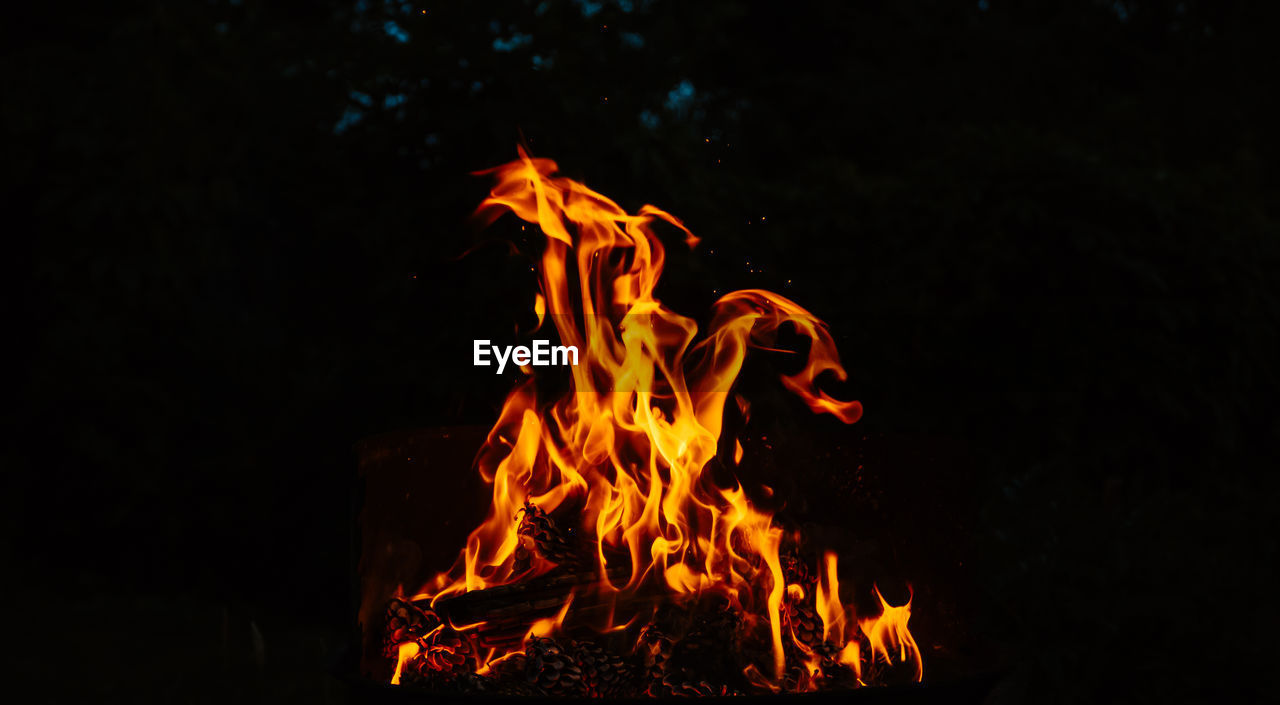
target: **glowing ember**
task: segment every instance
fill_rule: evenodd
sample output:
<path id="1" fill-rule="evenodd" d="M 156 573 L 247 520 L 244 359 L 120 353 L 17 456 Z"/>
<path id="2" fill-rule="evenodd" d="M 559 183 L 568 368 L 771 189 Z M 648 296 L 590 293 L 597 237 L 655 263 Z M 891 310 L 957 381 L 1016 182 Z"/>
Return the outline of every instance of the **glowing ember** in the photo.
<path id="1" fill-rule="evenodd" d="M 725 406 L 749 348 L 770 349 L 784 323 L 808 341 L 805 366 L 780 382 L 813 409 L 852 424 L 862 416 L 859 402 L 835 400 L 817 388 L 820 375 L 847 378 L 826 325 L 788 298 L 763 290 L 732 291 L 715 302 L 709 327 L 699 339 L 696 322 L 667 308 L 654 295 L 666 254 L 651 226 L 659 219 L 681 230 L 690 248 L 699 241 L 677 218 L 649 205 L 632 214 L 582 184 L 554 175 L 555 162 L 531 158 L 522 148 L 518 160 L 485 172 L 497 182 L 476 213 L 486 224 L 508 212 L 538 227 L 546 237 L 533 305 L 540 325 L 551 321 L 562 344 L 583 351 L 567 393 L 544 399 L 531 373 L 509 396 L 476 461 L 493 493 L 488 517 L 471 534 L 456 563 L 396 609 L 417 611 L 401 618 L 420 625 L 388 643 L 388 655 L 396 659 L 395 684 L 409 673 L 470 673 L 485 677 L 508 668 L 531 669 L 534 662 L 576 669 L 586 694 L 610 694 L 601 655 L 580 643 L 572 660 L 555 641 L 571 629 L 624 639 L 636 668 L 661 669 L 676 644 L 656 626 L 655 617 L 664 606 L 689 607 L 724 616 L 732 639 L 760 646 L 756 653 L 744 646 L 736 678 L 744 688 L 774 691 L 815 690 L 832 683 L 865 684 L 873 661 L 900 665 L 922 678 L 920 652 L 907 628 L 911 605 L 890 606 L 877 591 L 881 614 L 861 617 L 841 601 L 836 555 L 828 552 L 814 574 L 787 548 L 797 541 L 750 501 L 743 486 L 718 484 L 708 468 L 719 448 Z M 435 608 L 466 594 L 509 586 L 526 586 L 567 573 L 588 577 L 567 583 L 551 611 L 522 624 L 523 637 L 497 643 L 481 638 L 488 620 L 461 625 L 437 618 Z M 688 693 L 731 693 L 732 683 L 709 686 L 705 681 Z M 744 453 L 737 439 L 731 445 L 735 465 Z M 558 684 L 553 682 L 538 686 L 554 695 Z"/>

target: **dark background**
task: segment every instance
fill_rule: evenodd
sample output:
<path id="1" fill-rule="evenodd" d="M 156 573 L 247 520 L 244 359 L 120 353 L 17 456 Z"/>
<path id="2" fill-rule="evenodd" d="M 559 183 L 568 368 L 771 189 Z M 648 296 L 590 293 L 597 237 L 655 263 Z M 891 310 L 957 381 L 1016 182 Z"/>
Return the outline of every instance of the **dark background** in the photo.
<path id="1" fill-rule="evenodd" d="M 1238 2 L 731 2 L 222 2 L 17 4 L 4 15 L 5 240 L 14 315 L 8 346 L 17 353 L 3 449 L 13 663 L 47 699 L 210 701 L 254 698 L 338 702 L 345 694 L 323 671 L 350 632 L 349 533 L 354 441 L 390 429 L 491 421 L 509 380 L 460 374 L 470 340 L 510 327 L 531 301 L 527 266 L 495 246 L 454 261 L 478 236 L 464 221 L 488 185 L 466 173 L 512 159 L 521 133 L 534 152 L 629 208 L 652 202 L 680 216 L 705 242 L 694 254 L 672 246 L 666 298 L 681 311 L 703 312 L 718 292 L 755 285 L 784 292 L 830 322 L 866 411 L 860 431 L 962 440 L 973 460 L 961 481 L 973 494 L 972 552 L 973 618 L 1004 678 L 992 702 L 1195 700 L 1256 687 L 1277 622 L 1269 571 L 1276 558 L 1278 236 L 1274 82 L 1276 9 Z"/>

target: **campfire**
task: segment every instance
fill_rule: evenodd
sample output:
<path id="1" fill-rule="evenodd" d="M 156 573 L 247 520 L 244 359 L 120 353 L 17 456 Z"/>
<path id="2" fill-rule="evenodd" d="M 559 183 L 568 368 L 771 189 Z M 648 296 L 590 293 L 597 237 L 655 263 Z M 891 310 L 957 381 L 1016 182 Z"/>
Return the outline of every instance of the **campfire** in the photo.
<path id="1" fill-rule="evenodd" d="M 545 369 L 519 363 L 522 375 L 475 458 L 476 469 L 493 493 L 486 518 L 471 532 L 454 565 L 423 585 L 399 585 L 378 622 L 380 652 L 394 685 L 448 693 L 609 697 L 809 692 L 922 680 L 921 653 L 908 628 L 911 604 L 890 604 L 874 585 L 842 583 L 837 553 L 807 544 L 803 533 L 781 515 L 769 486 L 745 486 L 733 473 L 745 453 L 739 439 L 724 438 L 726 413 L 747 417 L 751 402 L 735 392 L 735 382 L 752 350 L 788 351 L 798 363 L 778 381 L 813 411 L 852 425 L 863 414 L 859 402 L 834 398 L 819 385 L 847 377 L 826 324 L 785 296 L 759 289 L 730 292 L 714 303 L 705 330 L 655 297 L 666 251 L 654 228 L 669 228 L 693 248 L 699 241 L 675 216 L 649 205 L 632 214 L 583 184 L 556 175 L 556 164 L 521 151 L 518 160 L 485 172 L 496 182 L 475 215 L 486 225 L 509 212 L 541 233 L 533 306 L 541 335 L 555 335 L 563 349 L 575 348 L 576 365 Z M 782 334 L 800 345 L 780 344 Z"/>

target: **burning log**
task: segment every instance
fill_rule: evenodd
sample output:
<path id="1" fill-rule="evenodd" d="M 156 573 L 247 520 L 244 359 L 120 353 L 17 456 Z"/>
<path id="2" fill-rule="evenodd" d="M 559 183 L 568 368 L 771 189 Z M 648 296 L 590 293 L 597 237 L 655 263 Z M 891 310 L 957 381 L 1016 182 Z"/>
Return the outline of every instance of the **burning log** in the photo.
<path id="1" fill-rule="evenodd" d="M 571 595 L 582 592 L 585 596 L 574 598 L 573 613 L 577 623 L 590 624 L 608 617 L 613 606 L 594 599 L 587 587 L 597 584 L 601 579 L 598 572 L 557 572 L 516 583 L 442 597 L 432 607 L 430 599 L 421 599 L 407 604 L 395 599 L 388 608 L 387 634 L 389 655 L 394 655 L 394 644 L 406 638 L 413 638 L 424 632 L 424 626 L 417 631 L 405 630 L 401 625 L 399 611 L 424 615 L 418 621 L 432 627 L 442 621 L 458 627 L 466 627 L 466 632 L 475 638 L 478 648 L 507 650 L 520 647 L 531 626 L 539 621 L 553 617 L 564 608 Z M 628 601 L 632 609 L 660 603 L 664 597 L 657 592 L 647 595 L 639 595 Z M 605 576 L 612 582 L 621 583 L 629 579 L 630 567 L 624 565 L 609 569 Z"/>
<path id="2" fill-rule="evenodd" d="M 464 625 L 481 623 L 494 624 L 502 623 L 530 625 L 537 620 L 554 614 L 561 609 L 574 589 L 593 584 L 601 580 L 598 572 L 555 572 L 536 578 L 507 585 L 503 585 L 442 597 L 434 607 L 429 607 L 431 600 L 423 599 L 414 602 L 415 607 L 432 609 L 454 625 Z M 607 575 L 610 580 L 625 580 L 629 573 L 629 566 L 610 569 Z"/>

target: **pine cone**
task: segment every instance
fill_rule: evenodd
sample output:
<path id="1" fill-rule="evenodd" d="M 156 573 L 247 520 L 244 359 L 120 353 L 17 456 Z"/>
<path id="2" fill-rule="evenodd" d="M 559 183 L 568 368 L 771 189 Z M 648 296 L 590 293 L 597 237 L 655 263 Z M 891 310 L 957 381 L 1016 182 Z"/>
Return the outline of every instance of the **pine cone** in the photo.
<path id="1" fill-rule="evenodd" d="M 715 645 L 723 649 L 737 642 L 742 628 L 742 617 L 726 600 L 710 605 L 698 613 L 689 636 L 711 640 Z"/>
<path id="2" fill-rule="evenodd" d="M 631 695 L 633 673 L 630 665 L 617 655 L 592 642 L 574 642 L 572 645 L 576 661 L 582 672 L 584 689 L 589 697 L 619 697 Z"/>
<path id="3" fill-rule="evenodd" d="M 457 632 L 449 627 L 444 627 L 432 631 L 427 637 L 419 639 L 421 650 L 408 664 L 410 670 L 435 685 L 460 679 L 473 674 L 477 667 L 476 657 L 470 643 Z"/>
<path id="4" fill-rule="evenodd" d="M 554 639 L 542 637 L 531 637 L 526 647 L 527 667 L 528 680 L 548 694 L 555 696 L 580 697 L 585 695 L 582 671 L 571 656 Z"/>
<path id="5" fill-rule="evenodd" d="M 394 598 L 388 602 L 383 633 L 383 655 L 388 658 L 397 658 L 399 644 L 417 639 L 439 626 L 441 622 L 437 615 L 431 610 L 424 610 L 409 602 Z"/>
<path id="6" fill-rule="evenodd" d="M 496 695 L 511 696 L 541 696 L 547 694 L 530 679 L 528 660 L 525 654 L 517 652 L 490 664 L 488 691 Z"/>
<path id="7" fill-rule="evenodd" d="M 668 637 L 655 625 L 650 624 L 642 632 L 638 641 L 637 648 L 641 651 L 646 675 L 650 681 L 660 682 L 666 674 L 668 665 L 674 651 L 674 641 Z"/>
<path id="8" fill-rule="evenodd" d="M 498 680 L 507 680 L 524 679 L 527 672 L 527 657 L 524 653 L 516 652 L 490 663 L 490 676 Z"/>
<path id="9" fill-rule="evenodd" d="M 669 680 L 695 683 L 707 680 L 713 683 L 723 683 L 738 678 L 742 670 L 740 642 L 741 617 L 725 602 L 718 604 L 705 604 L 696 614 L 685 636 L 674 643 L 671 660 L 666 669 L 666 675 Z"/>
<path id="10" fill-rule="evenodd" d="M 812 649 L 822 642 L 824 624 L 821 618 L 807 602 L 787 602 L 784 606 L 782 612 L 784 627 L 784 632 L 788 632 L 808 648 Z"/>
<path id="11" fill-rule="evenodd" d="M 647 682 L 644 686 L 646 694 L 653 697 L 663 697 L 673 695 L 666 681 L 676 643 L 652 623 L 643 629 L 637 643 L 637 647 L 643 666 L 642 678 Z"/>
<path id="12" fill-rule="evenodd" d="M 839 658 L 842 648 L 832 644 L 823 643 L 815 646 L 814 651 L 820 658 L 820 664 L 822 671 L 822 677 L 820 687 L 824 689 L 848 689 L 857 687 L 859 677 L 853 668 L 839 662 Z"/>
<path id="13" fill-rule="evenodd" d="M 523 543 L 533 544 L 524 550 L 531 550 L 544 559 L 565 567 L 576 567 L 583 563 L 583 553 L 572 528 L 564 529 L 557 525 L 554 519 L 535 505 L 526 501 L 517 531 Z"/>
<path id="14" fill-rule="evenodd" d="M 809 569 L 809 564 L 799 554 L 788 550 L 780 555 L 780 561 L 785 583 L 788 585 L 797 584 L 804 588 L 806 596 L 813 594 L 817 584 L 817 575 Z"/>

